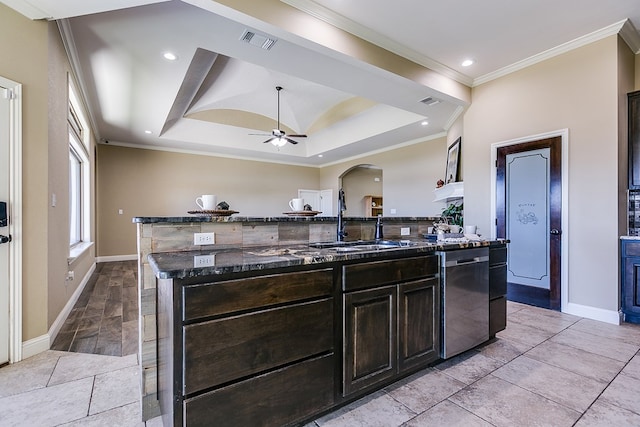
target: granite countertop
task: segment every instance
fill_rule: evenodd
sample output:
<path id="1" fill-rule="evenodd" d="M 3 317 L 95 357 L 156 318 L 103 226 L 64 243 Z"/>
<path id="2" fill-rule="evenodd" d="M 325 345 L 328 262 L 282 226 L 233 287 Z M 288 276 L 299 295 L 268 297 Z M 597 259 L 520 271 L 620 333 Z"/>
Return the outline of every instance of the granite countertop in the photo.
<path id="1" fill-rule="evenodd" d="M 179 279 L 212 275 L 218 275 L 315 264 L 319 265 L 339 261 L 366 259 L 373 260 L 391 255 L 429 254 L 438 251 L 480 247 L 508 243 L 508 241 L 500 239 L 489 241 L 475 241 L 451 243 L 437 243 L 424 241 L 413 241 L 411 245 L 379 250 L 365 250 L 349 252 L 339 252 L 331 248 L 316 248 L 305 245 L 300 245 L 285 247 L 265 247 L 243 248 L 155 253 L 150 254 L 148 258 L 155 275 L 160 279 Z M 211 257 L 207 260 L 211 265 L 204 267 L 195 267 L 196 263 L 200 261 L 200 257 Z"/>
<path id="2" fill-rule="evenodd" d="M 175 223 L 218 222 L 298 222 L 302 221 L 313 222 L 336 222 L 338 217 L 332 216 L 295 216 L 261 217 L 235 216 L 237 215 L 225 216 L 216 216 L 200 214 L 199 215 L 168 217 L 169 216 L 159 217 L 135 217 L 132 219 L 133 223 L 140 223 L 144 224 L 155 223 Z M 383 217 L 384 222 L 421 221 L 433 221 L 441 219 L 439 217 Z M 342 218 L 346 221 L 376 221 L 377 217 L 350 217 Z"/>

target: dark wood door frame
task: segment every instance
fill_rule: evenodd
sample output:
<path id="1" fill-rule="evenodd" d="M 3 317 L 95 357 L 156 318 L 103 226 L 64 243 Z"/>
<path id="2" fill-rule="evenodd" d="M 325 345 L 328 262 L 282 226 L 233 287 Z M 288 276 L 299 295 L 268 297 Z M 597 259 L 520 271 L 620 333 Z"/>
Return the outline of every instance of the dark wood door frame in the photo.
<path id="1" fill-rule="evenodd" d="M 497 148 L 496 179 L 496 229 L 497 237 L 506 237 L 506 155 L 511 154 L 546 148 L 550 148 L 550 184 L 549 188 L 550 218 L 550 284 L 549 307 L 555 310 L 561 310 L 561 258 L 562 236 L 562 136 L 555 136 L 527 142 L 523 142 Z"/>

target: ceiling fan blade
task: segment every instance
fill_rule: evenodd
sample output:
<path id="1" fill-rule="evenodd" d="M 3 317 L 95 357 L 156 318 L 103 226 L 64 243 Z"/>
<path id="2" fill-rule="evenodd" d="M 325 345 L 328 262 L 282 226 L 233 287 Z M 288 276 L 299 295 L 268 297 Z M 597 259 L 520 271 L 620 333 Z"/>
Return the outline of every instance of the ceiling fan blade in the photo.
<path id="1" fill-rule="evenodd" d="M 260 136 L 271 136 L 271 134 L 263 133 L 250 133 L 247 135 Z"/>
<path id="2" fill-rule="evenodd" d="M 266 139 L 268 140 L 263 141 L 263 143 L 269 143 L 276 138 L 271 137 L 273 138 Z"/>
<path id="3" fill-rule="evenodd" d="M 291 139 L 287 136 L 285 136 L 284 139 L 290 143 L 296 145 L 294 144 L 298 144 L 298 141 L 293 140 Z"/>
<path id="4" fill-rule="evenodd" d="M 295 134 L 293 135 L 287 135 L 287 137 L 301 138 L 305 138 L 308 136 L 304 134 L 295 135 Z"/>

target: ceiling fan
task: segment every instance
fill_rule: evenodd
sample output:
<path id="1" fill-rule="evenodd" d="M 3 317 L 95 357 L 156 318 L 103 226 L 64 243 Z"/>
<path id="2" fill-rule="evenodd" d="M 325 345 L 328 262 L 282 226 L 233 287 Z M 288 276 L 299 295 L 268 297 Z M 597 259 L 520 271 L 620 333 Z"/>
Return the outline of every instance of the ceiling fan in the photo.
<path id="1" fill-rule="evenodd" d="M 283 88 L 280 86 L 276 86 L 277 94 L 277 128 L 272 130 L 271 134 L 271 138 L 264 141 L 264 143 L 270 143 L 277 147 L 282 147 L 288 142 L 295 145 L 299 142 L 294 140 L 290 138 L 305 138 L 308 136 L 303 134 L 299 135 L 286 135 L 285 132 L 280 129 L 280 92 Z M 265 135 L 263 134 L 250 134 L 253 135 Z"/>

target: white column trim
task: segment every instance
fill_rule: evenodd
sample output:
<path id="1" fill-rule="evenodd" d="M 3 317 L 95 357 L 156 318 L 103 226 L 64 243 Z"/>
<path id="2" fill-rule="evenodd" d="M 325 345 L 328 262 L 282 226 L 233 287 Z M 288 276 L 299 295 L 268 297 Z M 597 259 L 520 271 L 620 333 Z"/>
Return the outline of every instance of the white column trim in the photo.
<path id="1" fill-rule="evenodd" d="M 10 178 L 9 189 L 9 199 L 11 203 L 9 208 L 10 220 L 8 231 L 12 238 L 11 247 L 9 253 L 9 308 L 10 312 L 9 331 L 9 360 L 11 364 L 22 360 L 22 244 L 23 240 L 22 229 L 22 102 L 22 86 L 23 85 L 0 76 L 0 85 L 12 91 L 9 107 L 10 112 L 9 125 L 9 174 Z"/>

